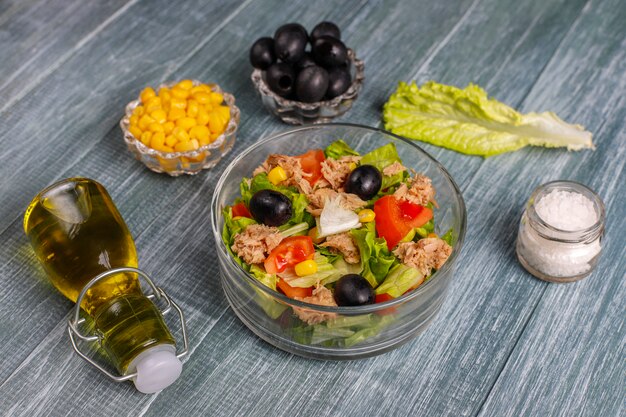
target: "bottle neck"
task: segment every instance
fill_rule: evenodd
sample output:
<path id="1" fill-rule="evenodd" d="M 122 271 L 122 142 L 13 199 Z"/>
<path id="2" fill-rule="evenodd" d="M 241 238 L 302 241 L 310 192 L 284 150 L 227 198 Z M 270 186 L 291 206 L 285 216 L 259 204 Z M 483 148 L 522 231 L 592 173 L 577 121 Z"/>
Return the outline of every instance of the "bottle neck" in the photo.
<path id="1" fill-rule="evenodd" d="M 158 345 L 170 345 L 175 346 L 175 342 L 157 306 L 149 299 L 142 294 L 133 292 L 129 294 L 124 294 L 110 299 L 93 311 L 94 327 L 102 336 L 101 345 L 112 363 L 121 374 L 125 374 L 132 360 L 144 351 Z"/>

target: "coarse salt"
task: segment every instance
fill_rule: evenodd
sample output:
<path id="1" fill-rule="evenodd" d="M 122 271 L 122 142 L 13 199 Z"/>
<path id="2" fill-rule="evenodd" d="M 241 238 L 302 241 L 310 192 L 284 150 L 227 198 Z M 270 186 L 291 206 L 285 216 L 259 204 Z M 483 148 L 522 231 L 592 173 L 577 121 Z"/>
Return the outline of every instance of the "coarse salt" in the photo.
<path id="1" fill-rule="evenodd" d="M 587 229 L 595 224 L 598 219 L 598 215 L 595 210 L 593 202 L 585 196 L 575 192 L 557 190 L 553 190 L 541 198 L 535 205 L 535 209 L 538 215 L 544 222 L 557 229 L 568 231 L 575 231 Z"/>

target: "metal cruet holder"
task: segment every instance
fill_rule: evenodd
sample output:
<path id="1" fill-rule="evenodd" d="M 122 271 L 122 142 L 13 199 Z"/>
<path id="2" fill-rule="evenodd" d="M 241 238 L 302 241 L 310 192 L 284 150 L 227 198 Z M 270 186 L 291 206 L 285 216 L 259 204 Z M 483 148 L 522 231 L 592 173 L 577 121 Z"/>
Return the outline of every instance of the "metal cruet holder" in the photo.
<path id="1" fill-rule="evenodd" d="M 88 342 L 102 341 L 102 335 L 98 334 L 88 335 L 83 335 L 78 327 L 85 322 L 85 318 L 80 318 L 80 313 L 82 301 L 87 291 L 95 284 L 99 281 L 108 276 L 123 272 L 129 272 L 136 273 L 138 277 L 142 278 L 147 282 L 153 292 L 145 296 L 151 300 L 155 299 L 159 302 L 162 298 L 165 303 L 165 307 L 159 310 L 163 316 L 171 311 L 172 307 L 177 311 L 181 325 L 181 329 L 183 341 L 183 349 L 175 355 L 180 359 L 188 353 L 188 341 L 186 324 L 183 312 L 177 304 L 168 296 L 164 290 L 154 284 L 154 283 L 146 273 L 139 269 L 131 267 L 121 267 L 106 271 L 98 275 L 88 282 L 82 290 L 77 300 L 73 316 L 68 321 L 68 333 L 74 350 L 81 358 L 99 370 L 111 379 L 117 382 L 127 381 L 137 377 L 137 372 L 123 375 L 115 375 L 111 373 L 80 350 L 77 343 L 76 337 Z"/>

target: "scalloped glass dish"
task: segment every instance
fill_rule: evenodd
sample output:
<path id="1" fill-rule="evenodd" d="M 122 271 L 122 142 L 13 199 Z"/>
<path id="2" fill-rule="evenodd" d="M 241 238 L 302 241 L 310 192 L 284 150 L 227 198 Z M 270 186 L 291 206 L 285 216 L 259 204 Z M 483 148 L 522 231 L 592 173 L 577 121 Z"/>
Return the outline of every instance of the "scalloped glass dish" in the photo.
<path id="1" fill-rule="evenodd" d="M 330 100 L 313 103 L 306 103 L 287 99 L 279 96 L 270 89 L 265 80 L 265 72 L 258 69 L 253 70 L 251 78 L 255 88 L 261 97 L 264 106 L 273 114 L 277 116 L 285 123 L 296 125 L 326 123 L 348 111 L 358 96 L 364 82 L 364 62 L 356 58 L 354 50 L 348 49 L 348 58 L 351 64 L 350 68 L 353 81 L 351 85 L 345 93 Z"/>
<path id="2" fill-rule="evenodd" d="M 209 169 L 216 165 L 233 147 L 240 119 L 240 110 L 235 104 L 235 97 L 225 92 L 216 84 L 208 84 L 214 92 L 219 92 L 224 96 L 224 100 L 230 109 L 230 120 L 224 132 L 216 140 L 209 144 L 192 151 L 180 152 L 164 152 L 153 149 L 145 145 L 131 134 L 129 130 L 129 119 L 133 111 L 140 103 L 139 99 L 131 101 L 125 108 L 125 115 L 120 122 L 120 126 L 123 132 L 123 137 L 129 151 L 140 161 L 151 170 L 158 173 L 165 173 L 171 176 L 178 176 L 182 174 L 194 175 L 205 169 Z M 176 82 L 161 83 L 156 89 L 163 87 L 172 87 Z M 198 80 L 193 80 L 194 86 L 200 84 Z"/>
<path id="3" fill-rule="evenodd" d="M 444 167 L 413 142 L 375 128 L 348 124 L 328 124 L 301 127 L 261 140 L 242 152 L 226 168 L 216 186 L 211 205 L 211 218 L 223 290 L 232 309 L 245 325 L 261 338 L 280 349 L 303 356 L 319 359 L 343 360 L 374 356 L 395 348 L 417 336 L 432 322 L 443 303 L 464 238 L 466 225 L 466 210 L 460 191 Z M 390 301 L 358 307 L 327 307 L 294 300 L 264 285 L 243 269 L 229 253 L 222 239 L 224 220 L 222 211 L 225 206 L 231 205 L 240 192 L 239 185 L 242 178 L 250 176 L 254 168 L 258 166 L 272 153 L 297 155 L 316 148 L 324 148 L 340 137 L 359 153 L 363 154 L 390 142 L 395 144 L 405 166 L 416 170 L 430 177 L 437 191 L 437 200 L 440 208 L 435 211 L 436 233 L 440 235 L 452 228 L 454 241 L 452 253 L 443 267 L 434 273 L 430 279 L 416 289 Z M 312 325 L 300 321 L 294 313 L 294 308 L 327 315 L 328 319 L 321 323 Z"/>

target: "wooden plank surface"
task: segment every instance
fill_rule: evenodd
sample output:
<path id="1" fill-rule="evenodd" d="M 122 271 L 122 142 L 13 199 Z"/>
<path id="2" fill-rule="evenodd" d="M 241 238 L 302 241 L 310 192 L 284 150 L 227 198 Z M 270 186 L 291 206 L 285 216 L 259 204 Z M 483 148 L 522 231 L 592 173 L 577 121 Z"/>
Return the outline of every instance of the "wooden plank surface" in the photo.
<path id="1" fill-rule="evenodd" d="M 132 5 L 47 73 L 32 75 L 37 87 L 15 101 L 16 112 L 0 113 L 2 192 L 0 228 L 4 244 L 0 249 L 0 352 L 5 353 L 0 372 L 0 415 L 318 415 L 618 415 L 624 411 L 624 217 L 624 133 L 625 107 L 624 6 L 618 1 L 509 1 L 483 0 L 448 2 L 282 2 L 265 0 L 231 5 L 186 2 L 181 6 L 140 2 Z M 462 86 L 471 81 L 486 87 L 495 97 L 525 111 L 551 109 L 568 120 L 585 124 L 594 132 L 598 150 L 584 153 L 531 149 L 485 160 L 423 145 L 448 168 L 462 188 L 468 207 L 468 237 L 448 299 L 430 329 L 405 347 L 375 358 L 352 362 L 323 362 L 306 360 L 274 349 L 248 331 L 228 308 L 220 288 L 208 218 L 212 190 L 223 167 L 242 149 L 265 135 L 287 128 L 262 110 L 249 81 L 248 47 L 258 36 L 271 34 L 283 21 L 298 21 L 309 27 L 324 19 L 338 21 L 348 42 L 366 61 L 366 89 L 344 121 L 379 125 L 381 107 L 398 80 L 429 79 Z M 58 178 L 77 174 L 94 177 L 106 185 L 136 238 L 141 263 L 184 308 L 190 325 L 192 349 L 180 381 L 158 395 L 142 396 L 129 384 L 111 384 L 72 354 L 64 333 L 66 314 L 71 305 L 45 283 L 21 232 L 21 210 L 39 189 Z M 243 115 L 236 149 L 213 170 L 192 178 L 172 179 L 149 172 L 126 153 L 117 124 L 124 105 L 145 85 L 183 76 L 216 82 L 235 94 Z M 590 279 L 574 285 L 550 285 L 531 278 L 515 261 L 513 247 L 521 207 L 535 185 L 558 177 L 584 181 L 600 192 L 609 212 L 607 245 L 599 268 Z M 24 19 L 33 9 L 8 7 Z M 22 150 L 6 143 L 28 143 Z"/>

